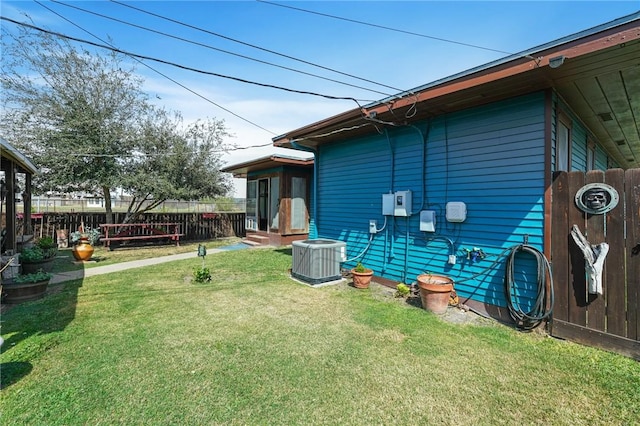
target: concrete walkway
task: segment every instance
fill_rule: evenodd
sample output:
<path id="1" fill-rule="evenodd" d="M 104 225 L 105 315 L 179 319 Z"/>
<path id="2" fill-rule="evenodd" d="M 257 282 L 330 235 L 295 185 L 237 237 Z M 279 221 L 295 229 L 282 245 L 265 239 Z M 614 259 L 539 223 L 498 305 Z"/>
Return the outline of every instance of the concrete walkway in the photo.
<path id="1" fill-rule="evenodd" d="M 89 268 L 80 270 L 54 274 L 49 284 L 54 284 L 99 275 L 158 264 L 197 257 L 197 252 L 192 252 L 145 259 Z M 224 249 L 207 249 L 207 255 L 224 251 Z"/>

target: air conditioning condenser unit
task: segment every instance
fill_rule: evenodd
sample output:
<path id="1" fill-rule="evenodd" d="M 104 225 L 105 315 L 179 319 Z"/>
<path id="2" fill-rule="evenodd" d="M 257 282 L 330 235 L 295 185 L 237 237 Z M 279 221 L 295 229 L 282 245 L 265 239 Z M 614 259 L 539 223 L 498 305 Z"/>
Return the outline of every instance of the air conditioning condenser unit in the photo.
<path id="1" fill-rule="evenodd" d="M 342 279 L 340 263 L 346 260 L 346 243 L 341 241 L 324 239 L 311 240 L 295 241 L 292 244 L 292 255 L 293 261 L 292 276 L 302 281 L 313 285 Z"/>

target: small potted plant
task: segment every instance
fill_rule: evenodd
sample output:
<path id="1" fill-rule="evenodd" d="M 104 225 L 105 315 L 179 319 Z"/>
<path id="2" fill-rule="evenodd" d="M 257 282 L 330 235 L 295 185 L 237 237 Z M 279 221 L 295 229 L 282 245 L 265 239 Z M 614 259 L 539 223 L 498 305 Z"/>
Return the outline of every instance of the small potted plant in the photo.
<path id="1" fill-rule="evenodd" d="M 22 272 L 25 274 L 34 273 L 41 269 L 45 270 L 46 272 L 50 271 L 52 265 L 54 260 L 57 255 L 58 251 L 57 245 L 51 237 L 43 237 L 38 240 L 34 246 L 30 247 L 25 247 L 20 254 L 20 262 L 22 265 Z"/>
<path id="2" fill-rule="evenodd" d="M 355 268 L 351 269 L 350 273 L 351 272 L 353 280 L 353 284 L 355 288 L 365 289 L 369 287 L 373 275 L 373 271 L 370 269 L 365 267 L 362 263 L 358 262 Z"/>
<path id="3" fill-rule="evenodd" d="M 42 297 L 45 293 L 52 275 L 42 270 L 36 272 L 25 274 L 21 274 L 9 281 L 3 282 L 2 289 L 2 299 L 7 303 L 17 303 L 25 301 L 34 300 Z"/>

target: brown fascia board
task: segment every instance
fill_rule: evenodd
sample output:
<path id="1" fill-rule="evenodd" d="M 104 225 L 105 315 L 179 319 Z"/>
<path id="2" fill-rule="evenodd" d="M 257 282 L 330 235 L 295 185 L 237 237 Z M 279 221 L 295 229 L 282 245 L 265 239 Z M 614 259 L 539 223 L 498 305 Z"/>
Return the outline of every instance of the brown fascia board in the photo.
<path id="1" fill-rule="evenodd" d="M 272 155 L 270 156 L 264 157 L 238 164 L 222 168 L 222 172 L 232 173 L 237 178 L 245 178 L 248 173 L 250 172 L 262 170 L 281 165 L 292 165 L 302 167 L 308 167 L 314 165 L 314 159 L 298 159 L 276 155 Z"/>
<path id="2" fill-rule="evenodd" d="M 624 23 L 597 31 L 601 27 L 605 27 L 607 24 L 529 50 L 434 82 L 411 91 L 402 93 L 393 98 L 389 98 L 366 106 L 361 109 L 354 109 L 317 122 L 272 139 L 275 146 L 291 146 L 296 139 L 311 138 L 315 135 L 326 133 L 334 129 L 345 128 L 366 117 L 388 115 L 393 112 L 407 109 L 415 104 L 426 103 L 437 104 L 446 103 L 446 97 L 462 91 L 485 86 L 490 93 L 490 85 L 501 84 L 504 80 L 536 70 L 549 70 L 549 61 L 555 57 L 562 56 L 567 60 L 623 44 L 640 38 L 640 12 Z M 468 106 L 461 102 L 456 109 L 462 109 Z M 299 143 L 303 145 L 317 145 L 318 141 L 309 143 Z M 626 17 L 613 22 L 621 21 L 630 18 Z M 443 111 L 436 106 L 435 110 Z"/>
<path id="3" fill-rule="evenodd" d="M 636 21 L 625 25 L 626 29 L 618 27 L 552 48 L 538 52 L 535 60 L 523 58 L 517 59 L 508 63 L 494 67 L 418 92 L 415 96 L 405 97 L 394 102 L 392 109 L 409 107 L 415 102 L 419 103 L 471 88 L 496 82 L 527 72 L 548 67 L 551 59 L 562 55 L 567 60 L 616 46 L 640 38 L 640 24 Z M 388 105 L 377 105 L 364 110 L 364 114 L 381 114 L 388 110 Z"/>

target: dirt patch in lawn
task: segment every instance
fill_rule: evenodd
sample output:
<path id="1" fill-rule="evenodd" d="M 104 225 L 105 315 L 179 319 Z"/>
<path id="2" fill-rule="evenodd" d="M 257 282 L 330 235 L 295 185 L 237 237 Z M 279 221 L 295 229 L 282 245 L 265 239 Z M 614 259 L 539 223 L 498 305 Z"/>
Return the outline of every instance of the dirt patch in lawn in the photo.
<path id="1" fill-rule="evenodd" d="M 460 324 L 487 325 L 494 325 L 499 323 L 495 320 L 481 315 L 471 310 L 464 304 L 459 306 L 449 306 L 445 313 L 437 315 L 443 320 L 451 323 Z M 372 282 L 370 288 L 374 295 L 374 297 L 391 298 L 398 301 L 398 303 L 406 303 L 417 308 L 422 309 L 422 304 L 419 296 L 403 297 L 398 297 L 396 289 L 383 285 Z"/>

